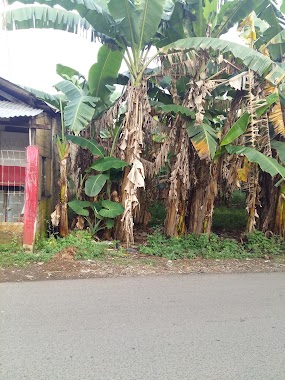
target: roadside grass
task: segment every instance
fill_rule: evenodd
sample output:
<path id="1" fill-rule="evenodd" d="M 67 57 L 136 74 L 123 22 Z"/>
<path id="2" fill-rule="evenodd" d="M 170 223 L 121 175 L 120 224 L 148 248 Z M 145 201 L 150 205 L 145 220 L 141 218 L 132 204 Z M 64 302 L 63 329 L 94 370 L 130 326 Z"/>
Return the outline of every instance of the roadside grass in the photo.
<path id="1" fill-rule="evenodd" d="M 235 259 L 258 258 L 266 256 L 277 256 L 285 255 L 285 242 L 275 237 L 268 238 L 261 232 L 258 231 L 244 236 L 244 242 L 239 242 L 234 239 L 220 237 L 214 234 L 197 236 L 192 234 L 179 238 L 167 238 L 159 232 L 149 235 L 146 244 L 138 246 L 139 252 L 147 256 L 140 259 L 140 264 L 156 266 L 155 260 L 150 257 L 155 256 L 166 258 L 171 260 L 182 259 L 191 259 L 199 257 L 209 259 Z M 76 260 L 100 260 L 113 259 L 114 262 L 126 265 L 131 265 L 128 254 L 124 248 L 116 249 L 115 242 L 96 242 L 87 231 L 72 232 L 68 237 L 61 239 L 52 237 L 48 239 L 44 239 L 37 242 L 33 253 L 28 253 L 14 242 L 8 244 L 0 245 L 0 267 L 23 267 L 32 263 L 43 262 L 47 262 L 53 258 L 57 253 L 59 260 L 64 252 L 71 253 Z"/>
<path id="2" fill-rule="evenodd" d="M 28 253 L 24 250 L 22 246 L 17 245 L 17 244 L 13 242 L 8 244 L 0 244 L 0 267 L 7 267 L 11 266 L 22 267 L 26 266 L 31 263 L 38 262 L 46 262 L 50 260 L 52 256 L 49 252 L 41 252 L 40 254 L 36 252 L 32 253 Z"/>
<path id="3" fill-rule="evenodd" d="M 90 233 L 86 231 L 77 231 L 62 239 L 51 237 L 48 239 L 41 239 L 37 242 L 33 253 L 28 253 L 20 246 L 13 242 L 9 244 L 4 244 L 0 245 L 0 267 L 7 267 L 12 266 L 23 267 L 28 265 L 28 264 L 40 262 L 47 262 L 53 258 L 57 254 L 65 250 L 71 249 L 75 253 L 74 257 L 78 260 L 84 260 L 103 259 L 114 246 L 112 242 L 109 244 L 105 242 L 98 242 L 94 241 Z"/>
<path id="4" fill-rule="evenodd" d="M 72 248 L 75 253 L 74 258 L 78 260 L 91 260 L 96 259 L 102 257 L 106 254 L 108 249 L 114 248 L 114 245 L 111 241 L 110 244 L 106 242 L 98 242 L 94 240 L 92 236 L 88 231 L 84 230 L 85 231 L 75 231 L 71 233 L 65 238 L 57 238 L 51 237 L 48 239 L 42 239 L 36 244 L 35 251 L 36 252 L 41 255 L 48 252 L 52 256 L 66 249 Z"/>
<path id="5" fill-rule="evenodd" d="M 235 259 L 258 258 L 264 257 L 264 255 L 285 255 L 285 242 L 275 237 L 267 238 L 260 230 L 245 236 L 245 241 L 241 243 L 234 239 L 223 238 L 213 234 L 209 236 L 204 234 L 198 236 L 190 234 L 180 238 L 168 238 L 164 236 L 158 231 L 148 237 L 147 244 L 140 246 L 140 253 L 162 257 L 172 260 L 181 259 L 190 259 L 200 257 L 210 259 Z"/>

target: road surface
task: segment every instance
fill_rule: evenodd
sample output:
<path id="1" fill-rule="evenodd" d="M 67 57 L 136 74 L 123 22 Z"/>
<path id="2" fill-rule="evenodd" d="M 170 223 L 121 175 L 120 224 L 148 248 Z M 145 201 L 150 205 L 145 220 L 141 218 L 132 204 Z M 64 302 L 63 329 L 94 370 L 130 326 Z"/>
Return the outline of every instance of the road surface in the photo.
<path id="1" fill-rule="evenodd" d="M 7 380 L 161 380 L 285 380 L 285 273 L 269 273 L 265 274 L 241 274 L 191 275 L 152 277 L 122 278 L 14 283 L 0 283 L 0 380 Z"/>

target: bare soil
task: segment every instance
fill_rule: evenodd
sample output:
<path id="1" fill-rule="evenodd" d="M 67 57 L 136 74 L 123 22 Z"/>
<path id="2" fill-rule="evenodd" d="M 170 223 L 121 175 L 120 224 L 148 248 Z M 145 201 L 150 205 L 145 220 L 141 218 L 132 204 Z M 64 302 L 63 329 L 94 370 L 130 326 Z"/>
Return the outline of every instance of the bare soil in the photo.
<path id="1" fill-rule="evenodd" d="M 181 259 L 173 261 L 157 257 L 143 255 L 136 252 L 129 253 L 121 256 L 108 256 L 103 259 L 80 261 L 74 259 L 73 252 L 67 252 L 57 255 L 50 261 L 46 263 L 39 262 L 31 264 L 23 268 L 16 267 L 0 268 L 0 282 L 12 282 L 67 279 L 75 279 L 100 278 L 126 276 L 135 276 L 158 275 L 181 274 L 226 273 L 257 272 L 285 272 L 285 256 L 280 256 L 270 257 L 266 256 L 262 259 L 248 259 L 242 260 L 232 259 L 222 260 L 195 258 L 197 259 Z"/>

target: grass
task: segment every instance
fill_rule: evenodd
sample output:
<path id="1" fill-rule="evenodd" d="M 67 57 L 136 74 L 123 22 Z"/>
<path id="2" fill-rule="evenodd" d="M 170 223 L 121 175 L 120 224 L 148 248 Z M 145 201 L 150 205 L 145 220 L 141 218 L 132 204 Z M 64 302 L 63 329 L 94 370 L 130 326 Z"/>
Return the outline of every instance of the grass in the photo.
<path id="1" fill-rule="evenodd" d="M 0 267 L 7 267 L 12 266 L 23 267 L 31 263 L 40 262 L 46 262 L 50 260 L 52 256 L 49 252 L 45 252 L 37 253 L 39 252 L 29 253 L 25 252 L 23 248 L 15 243 L 13 242 L 9 244 L 4 244 L 0 245 Z"/>
<path id="2" fill-rule="evenodd" d="M 189 259 L 199 257 L 213 259 L 227 259 L 232 258 L 239 259 L 264 257 L 264 255 L 285 255 L 285 242 L 276 237 L 266 238 L 262 232 L 257 231 L 247 235 L 242 243 L 234 239 L 220 237 L 214 234 L 197 236 L 192 234 L 179 238 L 167 238 L 158 231 L 148 237 L 147 243 L 138 247 L 141 253 L 149 255 L 150 258 L 145 258 L 145 265 L 155 265 L 150 256 L 158 256 L 173 260 L 180 259 Z M 23 267 L 31 263 L 46 262 L 50 260 L 55 254 L 71 248 L 75 255 L 75 259 L 80 260 L 104 260 L 108 257 L 117 260 L 122 260 L 127 266 L 126 253 L 124 249 L 115 250 L 115 243 L 98 242 L 94 241 L 91 235 L 88 231 L 77 231 L 62 239 L 52 237 L 48 239 L 39 240 L 36 245 L 33 253 L 27 253 L 19 246 L 14 242 L 7 244 L 0 245 L 0 267 L 7 267 L 12 266 Z M 243 218 L 243 214 L 238 218 L 236 213 L 232 214 L 232 208 L 228 215 L 221 207 L 221 214 L 216 214 L 216 218 L 223 220 L 227 224 L 231 222 L 236 229 Z M 237 208 L 239 212 L 244 211 Z"/>
<path id="3" fill-rule="evenodd" d="M 214 210 L 213 217 L 213 230 L 216 231 L 221 231 L 221 230 L 230 232 L 231 231 L 244 231 L 246 226 L 247 220 L 247 212 L 245 208 L 241 208 L 222 206 L 216 206 Z"/>
<path id="4" fill-rule="evenodd" d="M 213 218 L 213 231 L 225 231 L 229 232 L 236 231 L 244 231 L 246 226 L 247 220 L 247 214 L 245 202 L 245 193 L 237 190 L 233 192 L 233 193 L 227 205 L 216 205 L 214 209 Z"/>
<path id="5" fill-rule="evenodd" d="M 57 238 L 52 237 L 48 239 L 44 239 L 39 241 L 36 245 L 35 250 L 38 254 L 49 253 L 53 256 L 55 254 L 67 248 L 71 247 L 75 249 L 75 259 L 80 260 L 90 260 L 101 257 L 105 255 L 107 250 L 114 246 L 104 242 L 96 242 L 88 231 L 76 231 L 70 234 L 65 238 Z"/>
<path id="6" fill-rule="evenodd" d="M 71 233 L 68 237 L 60 239 L 52 238 L 40 240 L 36 243 L 34 253 L 26 253 L 23 248 L 18 245 L 14 242 L 7 244 L 0 245 L 0 267 L 7 267 L 12 266 L 23 267 L 31 263 L 42 262 L 47 262 L 56 254 L 67 248 L 73 247 L 75 251 L 75 259 L 80 260 L 90 260 L 102 258 L 107 254 L 108 250 L 114 246 L 104 242 L 95 242 L 90 234 L 86 231 L 74 232 L 76 233 Z"/>
<path id="7" fill-rule="evenodd" d="M 240 243 L 233 239 L 219 237 L 214 234 L 197 236 L 192 234 L 179 238 L 167 238 L 158 232 L 149 236 L 146 246 L 140 246 L 140 252 L 146 254 L 162 257 L 172 260 L 181 259 L 189 259 L 198 257 L 214 259 L 233 259 L 258 258 L 267 255 L 281 255 L 285 254 L 285 242 L 275 237 L 267 239 L 263 233 L 258 231 L 247 235 L 247 242 Z"/>
<path id="8" fill-rule="evenodd" d="M 150 227 L 162 226 L 166 217 L 166 208 L 164 202 L 160 201 L 156 201 L 152 203 L 150 208 L 149 209 L 150 215 L 151 213 L 151 217 L 150 224 L 149 222 Z"/>

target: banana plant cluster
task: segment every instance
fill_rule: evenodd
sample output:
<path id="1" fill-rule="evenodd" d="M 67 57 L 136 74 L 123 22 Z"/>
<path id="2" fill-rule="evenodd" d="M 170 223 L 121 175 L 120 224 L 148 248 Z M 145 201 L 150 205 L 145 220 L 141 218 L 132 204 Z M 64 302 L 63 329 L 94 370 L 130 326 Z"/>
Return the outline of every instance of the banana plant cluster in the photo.
<path id="1" fill-rule="evenodd" d="M 122 61 L 122 56 L 121 52 L 113 51 L 106 46 L 102 46 L 99 52 L 97 62 L 89 69 L 88 82 L 83 75 L 73 68 L 59 64 L 56 66 L 57 74 L 61 76 L 63 80 L 55 85 L 58 95 L 50 95 L 36 90 L 30 89 L 37 97 L 45 101 L 60 112 L 61 118 L 61 136 L 57 136 L 55 140 L 59 156 L 60 170 L 60 191 L 59 202 L 52 216 L 59 228 L 60 237 L 65 237 L 68 233 L 68 181 L 67 164 L 69 157 L 69 145 L 68 136 L 81 139 L 78 135 L 87 127 L 95 116 L 106 109 L 111 103 L 111 97 L 114 90 L 110 85 L 114 83 L 116 77 Z M 104 155 L 104 148 L 100 148 L 97 144 L 87 141 L 87 147 L 91 147 L 91 151 L 95 154 Z M 97 182 L 104 186 L 103 178 L 107 178 L 102 175 Z M 94 188 L 90 193 L 94 197 Z"/>
<path id="2" fill-rule="evenodd" d="M 133 238 L 133 215 L 139 204 L 138 188 L 145 186 L 145 175 L 156 173 L 172 153 L 170 183 L 176 199 L 168 204 L 168 215 L 166 223 L 179 227 L 180 231 L 208 232 L 220 173 L 226 157 L 239 155 L 259 166 L 265 172 L 285 180 L 284 168 L 278 159 L 272 157 L 271 146 L 274 151 L 277 145 L 273 141 L 266 155 L 262 144 L 248 143 L 248 134 L 252 133 L 251 142 L 258 140 L 258 133 L 254 136 L 255 124 L 266 118 L 268 127 L 264 133 L 268 140 L 279 140 L 284 126 L 282 112 L 285 97 L 280 84 L 285 77 L 283 60 L 285 45 L 285 32 L 284 3 L 280 7 L 272 0 L 246 0 L 221 2 L 217 0 L 97 0 L 85 2 L 78 0 L 69 1 L 39 0 L 40 6 L 9 10 L 5 14 L 5 29 L 54 28 L 71 32 L 88 33 L 93 40 L 100 40 L 103 44 L 98 56 L 98 61 L 89 72 L 88 81 L 76 72 L 64 70 L 64 81 L 56 87 L 64 93 L 67 100 L 64 109 L 65 124 L 72 133 L 78 135 L 92 118 L 110 107 L 110 87 L 115 83 L 120 64 L 124 59 L 129 71 L 126 92 L 126 111 L 123 117 L 121 135 L 117 150 L 127 163 L 124 168 L 121 202 L 125 209 L 123 219 L 124 237 L 131 242 Z M 170 129 L 154 162 L 147 162 L 145 141 L 149 133 L 157 125 L 157 119 L 151 117 L 153 107 L 167 120 L 172 120 Z M 94 194 L 93 188 L 100 189 L 98 195 L 108 181 L 107 173 L 96 166 L 98 174 L 87 179 L 85 189 L 87 195 Z M 251 44 L 243 45 L 221 39 L 222 35 L 237 23 Z M 184 226 L 186 217 L 201 220 L 200 229 Z M 222 99 L 227 99 L 230 105 L 221 110 L 206 104 L 222 104 Z M 148 70 L 149 64 L 159 57 L 161 65 L 155 70 Z M 246 101 L 239 101 L 237 108 L 233 107 L 234 102 L 243 97 Z M 34 1 L 22 0 L 23 5 L 34 4 Z M 253 90 L 250 86 L 254 82 L 259 84 Z M 86 214 L 88 206 L 79 208 Z M 235 115 L 228 114 L 230 109 L 235 109 Z M 107 159 L 101 150 L 101 160 Z M 199 172 L 204 173 L 204 177 L 199 178 Z M 204 196 L 199 195 L 199 186 Z M 187 194 L 192 193 L 192 200 Z M 254 105 L 252 97 L 256 97 Z"/>

